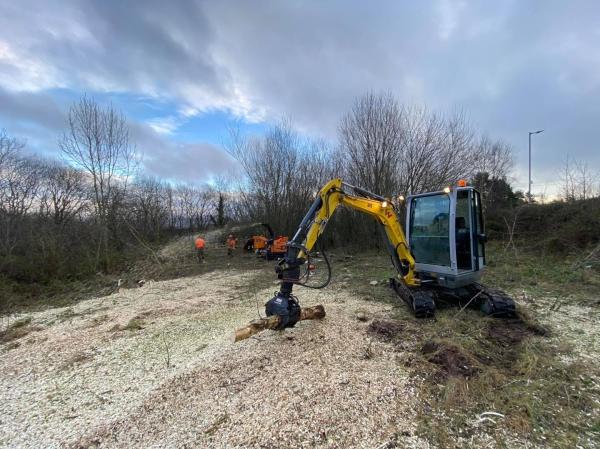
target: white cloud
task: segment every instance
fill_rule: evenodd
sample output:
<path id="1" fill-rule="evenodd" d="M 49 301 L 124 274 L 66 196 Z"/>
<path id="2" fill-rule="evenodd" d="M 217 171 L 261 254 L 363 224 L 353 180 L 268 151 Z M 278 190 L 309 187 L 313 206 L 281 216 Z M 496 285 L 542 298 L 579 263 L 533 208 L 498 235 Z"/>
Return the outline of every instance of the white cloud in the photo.
<path id="1" fill-rule="evenodd" d="M 597 22 L 600 4 L 592 2 L 525 3 L 512 0 L 502 2 L 437 0 L 418 2 L 381 2 L 374 6 L 365 2 L 204 2 L 188 0 L 172 4 L 160 1 L 130 2 L 116 0 L 68 2 L 23 0 L 0 5 L 0 88 L 13 92 L 37 92 L 60 86 L 76 91 L 101 90 L 148 96 L 176 105 L 177 112 L 158 113 L 147 122 L 157 136 L 175 136 L 180 125 L 191 118 L 219 109 L 253 122 L 270 121 L 286 115 L 307 133 L 335 138 L 340 115 L 347 111 L 355 97 L 367 91 L 391 91 L 401 102 L 425 104 L 432 110 L 466 109 L 483 131 L 511 142 L 517 151 L 517 164 L 526 164 L 526 130 L 540 126 L 547 129 L 548 136 L 539 141 L 539 150 L 544 152 L 536 167 L 539 183 L 550 181 L 565 149 L 578 158 L 600 166 L 596 142 L 600 141 L 596 123 L 600 108 L 600 65 L 597 49 L 600 45 Z"/>
<path id="2" fill-rule="evenodd" d="M 0 40 L 0 87 L 15 91 L 37 91 L 51 88 L 62 87 L 56 76 L 56 72 L 52 66 L 31 58 L 18 50 L 8 42 Z"/>
<path id="3" fill-rule="evenodd" d="M 440 22 L 438 34 L 441 40 L 446 40 L 450 39 L 460 25 L 461 14 L 466 5 L 465 1 L 449 0 L 439 0 L 437 7 Z"/>
<path id="4" fill-rule="evenodd" d="M 181 122 L 178 118 L 173 116 L 165 117 L 151 119 L 146 122 L 153 130 L 159 134 L 168 135 L 173 134 L 178 128 L 181 124 Z"/>

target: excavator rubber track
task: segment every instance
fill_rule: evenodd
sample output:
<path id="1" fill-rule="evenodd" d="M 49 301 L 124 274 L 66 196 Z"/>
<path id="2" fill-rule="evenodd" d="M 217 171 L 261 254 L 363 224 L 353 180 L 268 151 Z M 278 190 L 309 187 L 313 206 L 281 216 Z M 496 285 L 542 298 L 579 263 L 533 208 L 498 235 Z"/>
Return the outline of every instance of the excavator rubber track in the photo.
<path id="1" fill-rule="evenodd" d="M 432 317 L 435 315 L 436 305 L 432 291 L 417 289 L 411 290 L 401 281 L 394 278 L 390 278 L 390 284 L 394 290 L 407 304 L 411 309 L 416 318 L 421 318 Z"/>
<path id="2" fill-rule="evenodd" d="M 477 293 L 481 292 L 480 309 L 485 315 L 502 318 L 511 318 L 516 316 L 516 306 L 513 298 L 503 291 L 495 289 L 491 289 L 481 284 L 473 284 L 472 288 L 477 290 Z"/>

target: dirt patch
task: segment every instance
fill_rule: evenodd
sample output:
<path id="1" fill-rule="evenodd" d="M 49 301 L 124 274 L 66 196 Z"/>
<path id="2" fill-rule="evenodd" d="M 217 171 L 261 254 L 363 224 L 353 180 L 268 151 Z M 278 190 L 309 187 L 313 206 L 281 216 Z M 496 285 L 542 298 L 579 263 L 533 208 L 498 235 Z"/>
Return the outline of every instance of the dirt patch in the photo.
<path id="1" fill-rule="evenodd" d="M 151 319 L 169 315 L 176 313 L 176 308 L 158 308 L 154 309 L 146 310 L 133 317 L 140 320 Z"/>
<path id="2" fill-rule="evenodd" d="M 88 352 L 82 351 L 78 351 L 69 357 L 60 365 L 59 370 L 65 370 L 69 369 L 86 362 L 90 361 L 94 357 Z"/>
<path id="3" fill-rule="evenodd" d="M 532 336 L 548 336 L 550 331 L 546 328 L 536 323 L 531 323 L 518 318 L 514 320 L 495 320 L 490 322 L 487 331 L 487 338 L 494 343 L 506 347 L 513 346 L 521 342 L 526 338 Z"/>
<path id="4" fill-rule="evenodd" d="M 390 342 L 399 338 L 404 332 L 406 328 L 405 324 L 401 322 L 397 321 L 385 320 L 374 320 L 368 327 L 367 332 L 368 334 L 384 341 Z"/>
<path id="5" fill-rule="evenodd" d="M 110 319 L 109 315 L 105 314 L 95 317 L 92 318 L 89 324 L 89 327 L 95 327 L 100 325 L 104 323 Z"/>
<path id="6" fill-rule="evenodd" d="M 45 329 L 42 326 L 31 324 L 31 318 L 23 318 L 25 319 L 18 320 L 8 326 L 4 331 L 0 332 L 0 343 L 12 343 L 10 349 L 15 348 L 19 345 L 14 345 L 14 341 L 22 338 L 28 335 L 32 332 L 39 331 Z"/>
<path id="7" fill-rule="evenodd" d="M 441 342 L 429 341 L 422 346 L 421 351 L 426 357 L 428 361 L 440 367 L 440 373 L 442 378 L 455 377 L 460 377 L 469 378 L 475 376 L 479 371 L 477 360 L 469 353 L 464 349 L 457 346 Z"/>
<path id="8" fill-rule="evenodd" d="M 143 320 L 137 317 L 134 317 L 128 321 L 125 325 L 117 324 L 112 327 L 110 331 L 114 332 L 118 332 L 127 330 L 131 331 L 135 331 L 144 329 L 145 323 Z"/>

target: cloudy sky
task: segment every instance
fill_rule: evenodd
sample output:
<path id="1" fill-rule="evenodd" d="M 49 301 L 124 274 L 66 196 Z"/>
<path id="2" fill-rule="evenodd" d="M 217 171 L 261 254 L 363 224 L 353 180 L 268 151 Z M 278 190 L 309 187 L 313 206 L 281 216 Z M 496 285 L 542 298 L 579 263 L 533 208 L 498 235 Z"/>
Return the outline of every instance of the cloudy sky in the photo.
<path id="1" fill-rule="evenodd" d="M 402 103 L 420 105 L 442 112 L 464 109 L 479 130 L 512 143 L 516 153 L 515 186 L 527 188 L 527 131 L 545 129 L 544 133 L 534 137 L 534 191 L 553 193 L 561 164 L 568 154 L 600 170 L 600 1 L 392 1 L 388 2 L 342 1 L 107 1 L 4 0 L 0 2 L 0 127 L 26 140 L 31 151 L 54 155 L 69 105 L 85 92 L 103 103 L 112 102 L 127 114 L 137 146 L 145 153 L 145 169 L 151 174 L 171 179 L 201 182 L 232 169 L 232 163 L 221 147 L 228 124 L 239 123 L 246 132 L 259 133 L 283 116 L 289 117 L 304 134 L 335 140 L 337 123 L 356 97 L 368 91 L 392 91 Z"/>

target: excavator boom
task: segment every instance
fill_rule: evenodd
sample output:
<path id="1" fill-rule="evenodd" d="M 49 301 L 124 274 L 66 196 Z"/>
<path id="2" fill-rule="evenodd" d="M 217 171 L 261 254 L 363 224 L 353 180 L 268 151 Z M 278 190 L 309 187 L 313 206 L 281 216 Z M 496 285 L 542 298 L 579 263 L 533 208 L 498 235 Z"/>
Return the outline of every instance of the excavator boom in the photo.
<path id="1" fill-rule="evenodd" d="M 349 184 L 345 183 L 340 179 L 334 179 L 326 184 L 319 192 L 311 207 L 288 245 L 292 250 L 286 255 L 293 259 L 304 258 L 307 251 L 311 251 L 333 215 L 338 206 L 342 205 L 372 216 L 384 229 L 389 242 L 393 248 L 398 264 L 397 268 L 404 282 L 410 286 L 418 286 L 419 282 L 414 275 L 415 262 L 410 252 L 406 239 L 396 212 L 391 202 L 380 196 Z M 293 250 L 299 248 L 298 252 Z"/>

